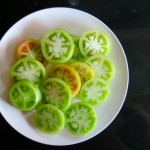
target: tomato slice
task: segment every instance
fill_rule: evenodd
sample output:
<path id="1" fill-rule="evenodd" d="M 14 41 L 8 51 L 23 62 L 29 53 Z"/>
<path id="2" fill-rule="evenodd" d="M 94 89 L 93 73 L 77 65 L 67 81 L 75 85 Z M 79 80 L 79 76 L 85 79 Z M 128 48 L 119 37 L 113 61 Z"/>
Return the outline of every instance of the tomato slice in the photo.
<path id="1" fill-rule="evenodd" d="M 79 75 L 77 71 L 73 68 L 67 65 L 63 64 L 59 64 L 55 66 L 50 70 L 49 75 L 51 77 L 57 77 L 63 80 L 70 86 L 72 94 L 72 97 L 75 97 L 78 93 L 80 89 L 81 85 L 81 80 Z"/>
<path id="2" fill-rule="evenodd" d="M 91 66 L 95 72 L 96 76 L 99 77 L 104 80 L 108 83 L 114 78 L 115 72 L 115 67 L 112 61 L 108 58 L 102 55 L 98 55 L 96 56 L 92 56 L 87 58 L 85 62 Z"/>
<path id="3" fill-rule="evenodd" d="M 35 114 L 35 125 L 38 130 L 44 133 L 49 134 L 55 134 L 61 132 L 65 125 L 65 118 L 63 112 L 55 106 L 50 104 L 45 104 L 40 106 L 39 106 L 36 111 Z"/>
<path id="4" fill-rule="evenodd" d="M 71 94 L 71 90 L 69 86 L 66 82 L 61 79 L 57 78 L 48 78 L 43 84 L 41 88 L 42 95 L 42 99 L 43 103 L 46 103 L 51 104 L 57 107 L 61 110 L 63 111 L 67 109 L 69 107 L 71 100 L 72 96 Z"/>
<path id="5" fill-rule="evenodd" d="M 106 56 L 109 52 L 110 48 L 110 45 L 108 37 L 101 31 L 97 29 L 92 29 L 85 31 L 81 36 L 79 42 L 79 47 L 81 52 L 84 57 L 94 56 L 100 54 L 102 54 Z"/>
<path id="6" fill-rule="evenodd" d="M 95 77 L 95 73 L 93 69 L 87 64 L 83 62 L 75 62 L 70 65 L 70 66 L 74 68 L 79 74 L 81 79 L 81 84 L 82 84 L 88 80 L 94 78 Z"/>
<path id="7" fill-rule="evenodd" d="M 41 42 L 39 40 L 33 39 L 27 39 L 18 44 L 18 45 L 16 49 L 16 56 L 17 60 L 21 58 L 22 58 L 26 57 L 35 59 L 43 63 L 45 60 L 45 59 L 42 53 L 41 48 Z"/>
<path id="8" fill-rule="evenodd" d="M 80 51 L 79 44 L 79 42 L 80 36 L 71 35 L 73 39 L 74 43 L 74 52 L 72 57 L 70 58 L 73 59 L 74 61 L 78 61 L 82 59 L 83 59 L 83 57 Z"/>
<path id="9" fill-rule="evenodd" d="M 55 29 L 45 34 L 42 39 L 41 42 L 42 51 L 44 56 L 47 60 L 48 61 L 52 63 L 62 63 L 66 62 L 72 57 L 74 49 L 74 43 L 72 38 L 70 34 L 66 31 L 62 29 Z"/>
<path id="10" fill-rule="evenodd" d="M 80 90 L 79 96 L 82 101 L 85 102 L 86 102 L 92 105 L 93 106 L 97 106 L 104 103 L 107 99 L 109 95 L 111 90 L 110 89 L 110 88 L 105 81 L 99 78 L 93 78 L 95 79 L 91 79 L 84 83 Z"/>
<path id="11" fill-rule="evenodd" d="M 18 81 L 24 79 L 38 83 L 42 82 L 45 79 L 46 75 L 46 71 L 43 65 L 37 60 L 29 58 L 26 57 L 26 58 L 19 59 L 11 68 L 10 73 L 10 75 L 13 81 Z"/>
<path id="12" fill-rule="evenodd" d="M 87 103 L 80 102 L 76 102 L 76 103 L 70 105 L 68 109 L 65 112 L 65 117 L 66 123 L 65 125 L 68 130 L 72 133 L 76 135 L 80 135 L 79 136 L 87 134 L 91 131 L 93 130 L 96 125 L 97 121 L 97 118 L 96 113 L 93 107 Z"/>
<path id="13" fill-rule="evenodd" d="M 41 100 L 41 93 L 38 87 L 33 82 L 26 80 L 21 80 L 17 82 L 12 85 L 9 91 L 9 96 L 12 103 L 17 109 L 24 111 L 29 111 L 35 108 L 37 105 Z"/>

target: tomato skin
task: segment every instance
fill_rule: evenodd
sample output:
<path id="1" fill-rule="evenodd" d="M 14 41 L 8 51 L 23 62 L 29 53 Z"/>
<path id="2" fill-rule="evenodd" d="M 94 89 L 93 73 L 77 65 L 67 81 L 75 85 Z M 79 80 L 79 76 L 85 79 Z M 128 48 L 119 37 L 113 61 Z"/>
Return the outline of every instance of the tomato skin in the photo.
<path id="1" fill-rule="evenodd" d="M 42 53 L 41 49 L 41 45 L 40 41 L 32 38 L 28 38 L 30 39 L 26 39 L 19 43 L 16 48 L 16 58 L 17 60 L 25 57 L 32 58 L 37 60 L 43 63 L 45 59 Z"/>

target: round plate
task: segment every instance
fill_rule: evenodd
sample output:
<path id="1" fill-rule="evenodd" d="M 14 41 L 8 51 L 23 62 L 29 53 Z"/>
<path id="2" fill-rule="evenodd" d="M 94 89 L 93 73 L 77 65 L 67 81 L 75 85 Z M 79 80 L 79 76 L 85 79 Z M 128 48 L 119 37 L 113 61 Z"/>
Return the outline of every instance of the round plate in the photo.
<path id="1" fill-rule="evenodd" d="M 17 131 L 26 137 L 34 141 L 45 144 L 50 145 L 70 145 L 79 143 L 87 140 L 97 135 L 103 131 L 115 118 L 119 112 L 124 102 L 126 95 L 128 87 L 128 80 L 129 80 L 127 60 L 123 49 L 119 41 L 112 31 L 101 21 L 95 17 L 85 12 L 78 10 L 70 8 L 49 8 L 32 13 L 23 18 L 13 25 L 6 33 L 1 40 L 0 45 L 0 78 L 1 76 L 0 85 L 0 109 L 1 113 L 8 123 Z M 109 97 L 105 103 L 101 106 L 95 107 L 98 118 L 97 124 L 93 131 L 88 134 L 84 136 L 75 136 L 65 129 L 61 133 L 54 135 L 46 135 L 39 132 L 34 126 L 33 115 L 33 111 L 28 113 L 24 113 L 20 111 L 13 107 L 9 100 L 8 93 L 10 86 L 11 82 L 9 74 L 10 69 L 12 65 L 15 61 L 15 49 L 17 44 L 23 40 L 29 38 L 40 38 L 47 32 L 52 29 L 57 27 L 65 29 L 69 32 L 74 35 L 80 35 L 85 31 L 92 28 L 98 28 L 102 30 L 106 33 L 112 44 L 112 48 L 108 56 L 113 62 L 115 66 L 116 70 L 116 74 L 114 80 L 110 84 L 112 91 Z"/>

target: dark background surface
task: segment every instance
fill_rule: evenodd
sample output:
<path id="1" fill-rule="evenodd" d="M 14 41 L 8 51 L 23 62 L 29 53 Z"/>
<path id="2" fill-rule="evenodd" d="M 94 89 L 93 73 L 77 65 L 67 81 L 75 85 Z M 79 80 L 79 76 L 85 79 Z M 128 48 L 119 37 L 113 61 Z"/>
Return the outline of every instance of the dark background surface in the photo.
<path id="1" fill-rule="evenodd" d="M 121 110 L 115 119 L 103 132 L 91 139 L 87 141 L 83 142 L 79 144 L 68 146 L 50 146 L 34 142 L 30 140 L 23 136 L 12 128 L 5 120 L 0 113 L 0 149 L 18 149 L 22 148 L 38 150 L 49 150 L 47 149 L 56 150 L 60 149 L 69 150 L 82 150 L 86 148 L 95 150 L 99 149 L 106 150 L 112 149 L 117 150 L 150 150 L 150 1 L 148 0 L 87 0 L 26 0 L 22 1 L 18 0 L 5 0 L 0 6 L 0 39 L 4 35 L 7 30 L 16 22 L 23 17 L 35 11 L 46 8 L 57 7 L 67 7 L 76 8 L 82 10 L 91 14 L 98 18 L 106 24 L 117 36 L 121 43 L 123 47 L 128 61 L 129 69 L 129 86 L 125 102 Z"/>

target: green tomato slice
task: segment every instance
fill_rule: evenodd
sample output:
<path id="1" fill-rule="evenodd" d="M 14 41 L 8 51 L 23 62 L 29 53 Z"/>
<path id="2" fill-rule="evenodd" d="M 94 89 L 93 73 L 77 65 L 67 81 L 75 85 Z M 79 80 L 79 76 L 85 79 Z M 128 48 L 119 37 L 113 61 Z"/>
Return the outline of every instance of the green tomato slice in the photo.
<path id="1" fill-rule="evenodd" d="M 75 97 L 78 93 L 80 89 L 81 85 L 81 80 L 79 75 L 77 71 L 73 68 L 72 67 L 65 64 L 60 64 L 56 65 L 51 69 L 49 73 L 49 77 L 55 77 L 59 78 L 63 80 L 68 84 L 70 88 L 72 93 L 72 97 Z"/>
<path id="2" fill-rule="evenodd" d="M 94 56 L 98 54 L 102 54 L 106 56 L 109 53 L 110 47 L 109 41 L 106 35 L 101 31 L 97 29 L 92 29 L 85 31 L 81 36 L 79 42 L 79 47 L 81 52 L 84 57 Z"/>
<path id="3" fill-rule="evenodd" d="M 41 100 L 41 93 L 39 89 L 36 84 L 31 81 L 25 80 L 21 80 L 17 82 L 12 85 L 9 91 L 9 96 L 12 103 L 17 109 L 24 111 L 29 111 L 35 108 L 37 105 Z"/>
<path id="4" fill-rule="evenodd" d="M 35 113 L 35 125 L 38 130 L 44 133 L 49 134 L 55 134 L 61 132 L 62 128 L 63 129 L 65 125 L 65 118 L 63 112 L 55 106 L 50 104 L 46 104 L 39 106 Z"/>
<path id="5" fill-rule="evenodd" d="M 74 49 L 74 43 L 72 38 L 68 32 L 62 29 L 55 29 L 45 34 L 42 39 L 41 42 L 42 51 L 44 56 L 49 62 L 54 63 L 63 63 L 67 61 L 72 57 Z"/>
<path id="6" fill-rule="evenodd" d="M 71 35 L 73 39 L 74 43 L 74 48 L 73 57 L 72 55 L 71 59 L 75 60 L 79 60 L 78 61 L 82 59 L 83 59 L 83 57 L 80 51 L 79 44 L 79 42 L 80 36 Z"/>
<path id="7" fill-rule="evenodd" d="M 95 72 L 96 76 L 104 80 L 108 83 L 114 78 L 115 72 L 115 67 L 112 61 L 108 58 L 102 55 L 98 55 L 96 56 L 92 56 L 88 58 L 87 58 L 85 62 L 91 66 Z"/>
<path id="8" fill-rule="evenodd" d="M 80 135 L 78 136 L 84 135 L 88 133 L 93 130 L 96 125 L 97 120 L 96 113 L 93 107 L 87 103 L 80 102 L 76 102 L 76 103 L 70 105 L 68 109 L 65 112 L 65 119 L 66 121 L 65 125 L 68 130 L 72 133 L 76 135 Z"/>
<path id="9" fill-rule="evenodd" d="M 18 81 L 24 79 L 38 83 L 39 83 L 45 79 L 46 73 L 44 66 L 37 60 L 29 58 L 23 58 L 21 59 L 20 59 L 16 62 L 15 63 L 12 67 L 10 71 L 10 75 L 13 81 Z"/>
<path id="10" fill-rule="evenodd" d="M 69 86 L 66 82 L 61 79 L 57 78 L 50 78 L 46 80 L 43 84 L 41 88 L 42 95 L 42 99 L 43 103 L 46 103 L 51 104 L 57 107 L 61 110 L 63 111 L 67 109 L 69 107 L 71 100 L 72 96 L 71 94 L 71 90 Z"/>
<path id="11" fill-rule="evenodd" d="M 107 85 L 105 81 L 99 78 L 93 78 L 95 79 L 91 79 L 84 83 L 80 90 L 79 97 L 83 102 L 86 102 L 92 105 L 93 106 L 97 106 L 103 104 L 107 99 L 111 91 L 109 86 Z"/>
<path id="12" fill-rule="evenodd" d="M 93 69 L 87 64 L 83 62 L 74 62 L 76 63 L 72 63 L 70 66 L 74 68 L 78 73 L 80 76 L 81 80 L 81 84 L 82 84 L 88 80 L 94 78 L 95 77 L 95 73 Z"/>

